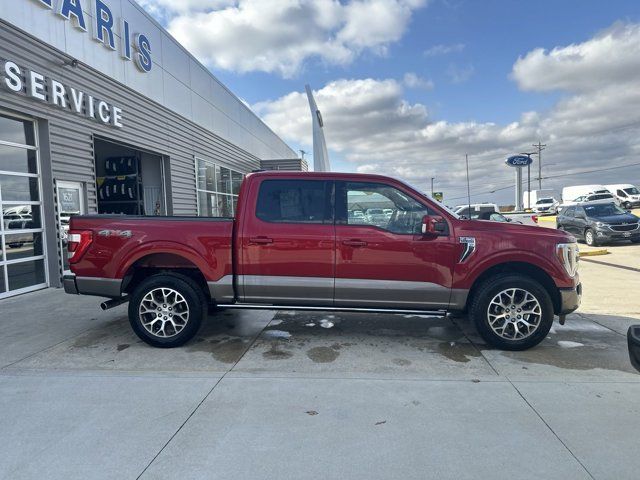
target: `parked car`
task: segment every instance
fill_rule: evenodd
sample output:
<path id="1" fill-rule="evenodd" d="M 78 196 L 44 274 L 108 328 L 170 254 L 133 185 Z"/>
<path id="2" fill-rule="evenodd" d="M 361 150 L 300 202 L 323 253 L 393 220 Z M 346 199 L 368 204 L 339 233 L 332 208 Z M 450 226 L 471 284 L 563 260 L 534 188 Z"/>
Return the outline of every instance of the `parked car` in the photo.
<path id="1" fill-rule="evenodd" d="M 584 240 L 587 245 L 594 246 L 608 242 L 622 240 L 628 240 L 634 243 L 640 243 L 640 226 L 638 217 L 624 210 L 613 203 L 606 204 L 591 204 L 572 206 L 562 211 L 558 216 L 556 221 L 558 230 L 563 230 L 573 235 L 578 239 Z"/>
<path id="2" fill-rule="evenodd" d="M 533 209 L 540 199 L 554 197 L 555 193 L 553 189 L 540 189 L 536 190 L 531 190 L 530 192 L 526 190 L 523 193 L 523 207 L 526 209 Z"/>
<path id="3" fill-rule="evenodd" d="M 509 223 L 486 222 L 463 219 L 405 183 L 384 176 L 314 172 L 269 172 L 247 174 L 240 188 L 235 219 L 196 217 L 141 217 L 97 215 L 71 217 L 68 248 L 71 274 L 64 277 L 65 292 L 108 297 L 103 309 L 128 301 L 130 323 L 137 335 L 151 346 L 175 347 L 194 337 L 211 303 L 221 308 L 340 310 L 395 313 L 427 313 L 441 316 L 450 311 L 467 311 L 481 336 L 492 345 L 509 350 L 523 350 L 544 341 L 557 314 L 561 320 L 580 305 L 581 287 L 577 270 L 578 249 L 573 236 L 556 230 Z M 394 214 L 384 226 L 354 222 L 349 217 L 350 201 L 366 197 L 393 206 Z"/>
<path id="4" fill-rule="evenodd" d="M 604 185 L 600 184 L 589 184 L 585 185 L 577 185 L 564 187 L 562 190 L 562 203 L 566 204 L 568 202 L 580 197 L 595 193 L 610 193 Z"/>
<path id="5" fill-rule="evenodd" d="M 612 185 L 606 185 L 606 187 L 617 199 L 622 207 L 626 209 L 629 209 L 640 206 L 640 192 L 637 187 L 631 184 L 614 184 Z"/>
<path id="6" fill-rule="evenodd" d="M 538 200 L 533 207 L 533 211 L 538 214 L 544 215 L 545 214 L 553 215 L 557 214 L 558 208 L 560 202 L 552 197 L 546 197 Z"/>
<path id="7" fill-rule="evenodd" d="M 481 204 L 461 205 L 454 208 L 454 212 L 460 216 L 473 220 L 478 219 L 492 213 L 500 213 L 497 205 L 490 203 L 483 203 Z M 538 226 L 538 216 L 527 212 L 502 212 L 503 216 L 517 223 L 534 226 Z"/>
<path id="8" fill-rule="evenodd" d="M 356 223 L 365 223 L 365 217 L 362 211 L 354 210 L 356 211 L 350 210 L 348 212 L 348 216 L 350 220 L 352 220 Z"/>
<path id="9" fill-rule="evenodd" d="M 596 193 L 580 196 L 571 201 L 559 205 L 558 210 L 560 212 L 570 206 L 580 205 L 595 204 L 607 204 L 612 203 L 617 204 L 616 200 L 610 192 L 606 192 L 604 193 Z"/>
<path id="10" fill-rule="evenodd" d="M 368 223 L 379 225 L 385 224 L 389 220 L 390 216 L 388 218 L 387 216 L 382 208 L 371 208 L 366 210 L 365 214 L 365 218 Z"/>
<path id="11" fill-rule="evenodd" d="M 477 218 L 479 220 L 489 221 L 493 221 L 507 223 L 513 223 L 522 224 L 522 222 L 508 218 L 502 214 L 498 212 L 491 212 L 485 211 L 480 214 Z"/>

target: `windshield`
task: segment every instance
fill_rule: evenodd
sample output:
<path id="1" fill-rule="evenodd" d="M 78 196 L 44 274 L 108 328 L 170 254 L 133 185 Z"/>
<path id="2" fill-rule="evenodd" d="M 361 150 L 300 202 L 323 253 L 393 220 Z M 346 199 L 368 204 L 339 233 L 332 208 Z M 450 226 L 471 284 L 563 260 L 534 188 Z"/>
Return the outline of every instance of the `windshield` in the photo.
<path id="1" fill-rule="evenodd" d="M 543 198 L 538 201 L 537 204 L 544 204 L 553 203 L 553 199 L 551 198 Z"/>
<path id="2" fill-rule="evenodd" d="M 632 188 L 627 188 L 623 189 L 624 192 L 630 195 L 640 195 L 640 191 L 635 187 L 630 187 Z"/>
<path id="3" fill-rule="evenodd" d="M 592 195 L 587 198 L 590 200 L 598 200 L 609 199 L 613 198 L 612 195 L 608 194 L 599 194 L 597 195 Z"/>
<path id="4" fill-rule="evenodd" d="M 609 204 L 588 205 L 583 207 L 587 215 L 588 216 L 593 217 L 608 216 L 615 215 L 626 214 L 626 211 L 622 209 L 613 203 Z"/>

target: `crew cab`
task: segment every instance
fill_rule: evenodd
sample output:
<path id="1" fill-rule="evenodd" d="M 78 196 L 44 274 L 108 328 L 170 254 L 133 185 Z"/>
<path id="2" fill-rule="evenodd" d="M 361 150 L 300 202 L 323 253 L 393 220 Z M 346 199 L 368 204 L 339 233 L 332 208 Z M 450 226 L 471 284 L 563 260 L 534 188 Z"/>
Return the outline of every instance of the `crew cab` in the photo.
<path id="1" fill-rule="evenodd" d="M 240 189 L 235 218 L 171 217 L 140 217 L 105 215 L 73 216 L 70 221 L 68 252 L 72 274 L 63 278 L 66 293 L 105 296 L 104 309 L 127 301 L 131 327 L 142 340 L 157 347 L 175 347 L 194 337 L 209 307 L 326 310 L 444 315 L 448 312 L 467 311 L 480 334 L 490 345 L 516 351 L 534 346 L 545 338 L 557 314 L 561 320 L 580 305 L 581 287 L 577 271 L 578 251 L 574 238 L 565 232 L 523 225 L 463 219 L 408 184 L 380 175 L 292 172 L 259 172 L 246 175 Z M 371 209 L 392 209 L 391 216 L 368 223 L 367 217 L 356 217 L 349 212 Z"/>

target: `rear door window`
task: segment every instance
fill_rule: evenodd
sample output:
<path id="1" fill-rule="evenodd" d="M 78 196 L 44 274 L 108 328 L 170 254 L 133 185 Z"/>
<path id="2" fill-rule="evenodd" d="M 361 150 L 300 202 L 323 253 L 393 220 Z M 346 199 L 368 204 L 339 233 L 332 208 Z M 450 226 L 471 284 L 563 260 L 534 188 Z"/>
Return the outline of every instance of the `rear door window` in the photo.
<path id="1" fill-rule="evenodd" d="M 295 223 L 314 224 L 333 223 L 333 218 L 331 200 L 331 193 L 334 182 L 321 180 L 264 180 L 260 185 L 256 208 L 256 216 L 261 220 L 274 223 Z"/>

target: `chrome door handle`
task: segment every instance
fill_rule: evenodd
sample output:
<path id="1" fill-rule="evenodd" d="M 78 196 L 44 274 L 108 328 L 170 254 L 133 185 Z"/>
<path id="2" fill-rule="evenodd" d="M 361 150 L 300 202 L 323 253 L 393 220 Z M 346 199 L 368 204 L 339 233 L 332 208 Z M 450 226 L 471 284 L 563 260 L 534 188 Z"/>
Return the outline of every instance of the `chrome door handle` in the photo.
<path id="1" fill-rule="evenodd" d="M 252 237 L 248 240 L 250 244 L 261 245 L 273 244 L 273 239 L 267 237 L 262 236 L 258 237 Z"/>
<path id="2" fill-rule="evenodd" d="M 367 246 L 367 242 L 361 240 L 353 239 L 351 240 L 344 240 L 342 243 L 347 246 L 358 247 L 362 247 Z"/>

